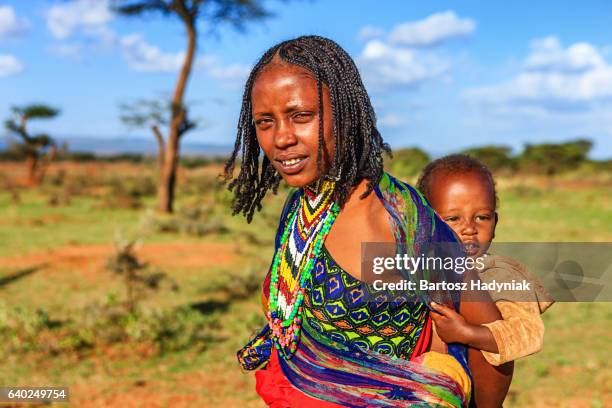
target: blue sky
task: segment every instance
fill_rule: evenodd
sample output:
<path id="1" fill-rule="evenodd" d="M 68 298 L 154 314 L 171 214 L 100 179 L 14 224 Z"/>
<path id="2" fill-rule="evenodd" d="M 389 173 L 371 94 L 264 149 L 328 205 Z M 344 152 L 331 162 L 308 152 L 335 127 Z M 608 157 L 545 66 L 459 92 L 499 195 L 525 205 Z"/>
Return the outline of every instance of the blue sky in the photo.
<path id="1" fill-rule="evenodd" d="M 211 36 L 205 22 L 201 25 L 197 63 L 187 91 L 193 114 L 202 120 L 200 127 L 185 136 L 188 141 L 228 145 L 233 143 L 243 84 L 250 67 L 267 48 L 282 40 L 305 34 L 319 34 L 336 40 L 355 58 L 377 111 L 381 133 L 393 147 L 418 146 L 436 155 L 478 145 L 501 144 L 520 149 L 525 143 L 554 142 L 585 136 L 596 142 L 592 157 L 608 158 L 612 157 L 612 31 L 607 28 L 612 20 L 612 5 L 606 1 L 487 2 L 463 1 L 322 1 L 266 2 L 277 16 L 248 26 L 244 34 L 222 25 Z M 62 108 L 61 117 L 38 125 L 60 137 L 151 137 L 146 129 L 129 130 L 120 122 L 118 104 L 142 98 L 156 98 L 172 91 L 185 43 L 181 24 L 164 18 L 128 19 L 110 13 L 106 0 L 30 1 L 0 1 L 0 118 L 8 117 L 10 106 L 40 101 Z"/>

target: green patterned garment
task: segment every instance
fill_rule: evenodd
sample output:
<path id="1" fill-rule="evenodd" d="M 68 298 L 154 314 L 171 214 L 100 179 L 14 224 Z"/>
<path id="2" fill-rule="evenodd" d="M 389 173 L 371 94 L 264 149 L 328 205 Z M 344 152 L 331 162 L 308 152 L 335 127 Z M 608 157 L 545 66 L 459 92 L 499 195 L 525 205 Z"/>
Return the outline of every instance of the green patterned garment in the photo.
<path id="1" fill-rule="evenodd" d="M 315 266 L 313 273 L 307 285 L 304 299 L 304 323 L 320 333 L 326 334 L 329 338 L 342 343 L 352 343 L 364 349 L 409 360 L 428 315 L 425 303 L 408 301 L 411 293 L 404 291 L 377 291 L 371 285 L 358 280 L 338 266 L 324 246 L 322 247 L 322 255 Z"/>

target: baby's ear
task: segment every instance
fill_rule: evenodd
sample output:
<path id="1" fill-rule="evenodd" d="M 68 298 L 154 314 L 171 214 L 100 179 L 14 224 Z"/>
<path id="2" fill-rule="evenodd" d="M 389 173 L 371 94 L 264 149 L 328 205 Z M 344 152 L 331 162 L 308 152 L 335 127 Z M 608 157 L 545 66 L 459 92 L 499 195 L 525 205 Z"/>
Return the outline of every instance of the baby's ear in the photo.
<path id="1" fill-rule="evenodd" d="M 492 239 L 495 238 L 495 231 L 497 224 L 499 220 L 499 216 L 497 212 L 494 212 L 494 223 L 493 234 Z"/>

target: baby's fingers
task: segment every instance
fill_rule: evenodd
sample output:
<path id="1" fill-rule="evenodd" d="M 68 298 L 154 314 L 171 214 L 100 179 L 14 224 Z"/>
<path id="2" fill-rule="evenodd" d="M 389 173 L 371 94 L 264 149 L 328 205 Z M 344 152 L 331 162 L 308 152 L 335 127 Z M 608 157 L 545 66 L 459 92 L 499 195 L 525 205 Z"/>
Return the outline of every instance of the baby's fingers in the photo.
<path id="1" fill-rule="evenodd" d="M 432 301 L 430 304 L 433 310 L 438 313 L 442 315 L 447 317 L 451 317 L 454 311 L 448 307 L 444 305 L 438 304 Z"/>

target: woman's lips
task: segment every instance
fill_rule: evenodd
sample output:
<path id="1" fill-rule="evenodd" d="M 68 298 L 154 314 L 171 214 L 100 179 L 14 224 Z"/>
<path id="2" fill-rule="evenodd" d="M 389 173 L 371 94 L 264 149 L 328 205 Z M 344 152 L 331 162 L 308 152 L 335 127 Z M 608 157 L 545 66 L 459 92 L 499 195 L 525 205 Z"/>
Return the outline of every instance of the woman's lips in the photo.
<path id="1" fill-rule="evenodd" d="M 299 157 L 295 158 L 282 160 L 277 160 L 278 167 L 284 174 L 291 175 L 299 173 L 303 169 L 306 164 L 308 157 Z"/>

